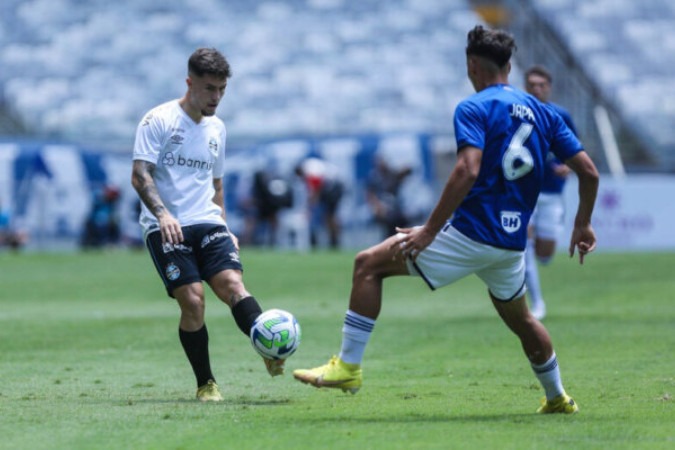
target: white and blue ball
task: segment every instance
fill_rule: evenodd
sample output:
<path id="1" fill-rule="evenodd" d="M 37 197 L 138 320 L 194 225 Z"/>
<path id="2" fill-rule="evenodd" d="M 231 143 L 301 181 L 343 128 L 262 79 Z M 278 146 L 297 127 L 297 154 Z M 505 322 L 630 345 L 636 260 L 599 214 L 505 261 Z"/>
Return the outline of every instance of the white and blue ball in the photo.
<path id="1" fill-rule="evenodd" d="M 287 311 L 279 309 L 271 309 L 264 312 L 256 318 L 251 329 L 250 334 L 252 345 L 261 356 L 268 359 L 285 359 L 292 355 L 297 349 L 300 343 L 301 337 L 301 329 L 294 315 Z"/>

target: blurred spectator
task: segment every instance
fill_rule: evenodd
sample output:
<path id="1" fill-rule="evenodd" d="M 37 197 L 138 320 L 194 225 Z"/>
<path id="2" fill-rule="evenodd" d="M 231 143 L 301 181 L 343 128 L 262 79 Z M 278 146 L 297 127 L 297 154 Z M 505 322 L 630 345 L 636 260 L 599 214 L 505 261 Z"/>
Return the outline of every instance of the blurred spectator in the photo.
<path id="1" fill-rule="evenodd" d="M 119 210 L 120 190 L 115 186 L 108 185 L 94 191 L 91 209 L 86 220 L 80 243 L 83 248 L 96 248 L 118 244 L 120 240 L 120 229 Z"/>
<path id="2" fill-rule="evenodd" d="M 0 247 L 4 247 L 6 246 L 14 250 L 18 250 L 24 246 L 28 240 L 28 236 L 26 233 L 16 229 L 12 226 L 11 215 L 10 211 L 0 201 Z"/>
<path id="3" fill-rule="evenodd" d="M 366 185 L 366 199 L 371 208 L 375 221 L 381 225 L 384 239 L 396 233 L 395 227 L 405 227 L 409 225 L 409 219 L 404 212 L 400 194 L 402 184 L 405 180 L 412 172 L 411 167 L 405 167 L 398 169 L 391 167 L 382 157 L 378 157 L 375 162 L 375 166 L 369 176 Z"/>
<path id="4" fill-rule="evenodd" d="M 137 199 L 133 202 L 130 213 L 134 220 L 134 225 L 132 229 L 127 231 L 125 238 L 126 245 L 132 249 L 136 250 L 140 250 L 145 248 L 145 243 L 143 239 L 141 227 L 138 224 L 138 219 L 141 213 L 141 203 L 140 199 Z"/>
<path id="5" fill-rule="evenodd" d="M 287 180 L 266 170 L 259 170 L 254 174 L 251 189 L 251 204 L 248 213 L 246 227 L 241 244 L 276 246 L 277 242 L 278 217 L 280 210 L 294 206 L 291 187 Z"/>
<path id="6" fill-rule="evenodd" d="M 337 215 L 337 211 L 344 192 L 344 183 L 339 179 L 337 168 L 328 163 L 324 160 L 316 157 L 310 157 L 297 164 L 295 174 L 303 180 L 308 192 L 308 198 L 310 241 L 312 248 L 317 248 L 319 244 L 319 235 L 324 227 L 328 232 L 329 245 L 331 249 L 337 249 L 340 244 L 341 227 Z"/>

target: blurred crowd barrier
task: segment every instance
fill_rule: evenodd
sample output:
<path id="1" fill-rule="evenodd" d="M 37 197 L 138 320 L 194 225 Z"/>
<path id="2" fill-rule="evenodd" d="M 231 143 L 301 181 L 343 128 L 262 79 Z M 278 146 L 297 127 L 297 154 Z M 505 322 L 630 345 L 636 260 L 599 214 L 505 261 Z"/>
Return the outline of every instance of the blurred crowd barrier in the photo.
<path id="1" fill-rule="evenodd" d="M 634 174 L 621 178 L 601 177 L 598 195 L 593 217 L 593 226 L 598 237 L 598 251 L 608 250 L 617 251 L 675 251 L 675 236 L 672 232 L 672 224 L 675 219 L 675 204 L 672 200 L 675 196 L 675 176 L 659 174 Z M 566 215 L 566 232 L 561 238 L 561 251 L 567 248 L 577 206 L 577 194 L 578 184 L 576 179 L 572 177 L 565 187 Z"/>
<path id="2" fill-rule="evenodd" d="M 394 168 L 410 167 L 411 173 L 402 187 L 401 198 L 405 214 L 414 222 L 421 223 L 434 205 L 452 167 L 455 151 L 452 137 L 443 135 L 388 134 L 286 139 L 228 149 L 225 180 L 228 225 L 238 235 L 244 234 L 252 192 L 253 175 L 261 170 L 286 181 L 293 191 L 294 202 L 279 213 L 277 248 L 309 249 L 306 236 L 310 218 L 303 195 L 302 182 L 294 173 L 295 166 L 308 157 L 321 158 L 335 168 L 346 189 L 337 213 L 342 229 L 341 248 L 358 248 L 378 242 L 381 236 L 366 198 L 366 183 L 377 159 L 381 158 Z M 138 198 L 130 183 L 131 153 L 113 153 L 57 143 L 0 142 L 0 206 L 2 231 L 13 230 L 26 237 L 26 248 L 38 250 L 74 249 L 82 246 L 85 231 L 92 229 L 92 222 L 114 218 L 117 226 L 115 241 L 93 240 L 103 244 L 142 245 L 138 223 Z M 593 222 L 599 241 L 598 250 L 634 251 L 675 250 L 675 235 L 670 230 L 675 214 L 675 176 L 659 174 L 633 174 L 622 178 L 602 177 Z M 577 181 L 572 176 L 565 189 L 566 228 L 559 247 L 565 250 L 577 205 Z"/>
<path id="3" fill-rule="evenodd" d="M 227 219 L 230 227 L 236 234 L 243 234 L 254 174 L 261 169 L 286 180 L 300 196 L 294 169 L 306 157 L 321 158 L 335 167 L 346 188 L 337 213 L 343 229 L 342 247 L 356 247 L 372 243 L 379 237 L 365 198 L 365 183 L 377 157 L 383 157 L 394 167 L 410 167 L 412 172 L 401 193 L 406 211 L 411 217 L 424 217 L 433 205 L 438 188 L 435 181 L 449 173 L 453 150 L 451 138 L 447 136 L 411 134 L 387 134 L 285 139 L 227 149 L 225 178 Z M 95 205 L 113 189 L 119 244 L 139 244 L 141 236 L 138 224 L 138 198 L 131 185 L 131 153 L 100 152 L 93 149 L 57 143 L 0 142 L 0 206 L 6 219 L 6 227 L 21 231 L 28 236 L 27 248 L 34 249 L 76 248 L 81 241 L 88 221 L 95 219 Z M 308 218 L 304 203 L 299 198 L 280 214 L 278 247 L 306 249 L 305 237 Z"/>

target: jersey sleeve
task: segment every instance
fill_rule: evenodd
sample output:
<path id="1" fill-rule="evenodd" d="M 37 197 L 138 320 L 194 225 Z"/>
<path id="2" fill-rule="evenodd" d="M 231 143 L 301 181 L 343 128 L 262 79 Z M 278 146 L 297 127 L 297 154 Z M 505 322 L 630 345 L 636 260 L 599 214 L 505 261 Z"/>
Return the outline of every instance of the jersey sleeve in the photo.
<path id="1" fill-rule="evenodd" d="M 565 123 L 576 136 L 578 136 L 578 132 L 570 114 L 566 109 L 559 105 L 554 103 L 549 103 L 553 108 L 561 117 Z"/>
<path id="2" fill-rule="evenodd" d="M 581 151 L 584 150 L 582 145 L 574 133 L 565 123 L 559 114 L 554 114 L 552 121 L 552 138 L 551 151 L 555 154 L 559 161 L 564 161 L 572 157 Z"/>
<path id="3" fill-rule="evenodd" d="M 454 125 L 457 147 L 458 151 L 465 147 L 470 146 L 483 150 L 485 146 L 485 129 L 483 115 L 477 104 L 468 101 L 464 101 L 457 106 L 454 119 Z"/>
<path id="4" fill-rule="evenodd" d="M 225 174 L 225 164 L 226 142 L 226 129 L 223 125 L 220 135 L 220 140 L 221 142 L 219 151 L 215 162 L 213 168 L 213 178 L 216 179 L 223 178 Z"/>
<path id="5" fill-rule="evenodd" d="M 151 110 L 143 119 L 139 124 L 137 128 L 133 154 L 133 160 L 144 160 L 156 164 L 159 158 L 160 151 L 163 145 L 162 138 L 162 123 L 159 117 Z"/>

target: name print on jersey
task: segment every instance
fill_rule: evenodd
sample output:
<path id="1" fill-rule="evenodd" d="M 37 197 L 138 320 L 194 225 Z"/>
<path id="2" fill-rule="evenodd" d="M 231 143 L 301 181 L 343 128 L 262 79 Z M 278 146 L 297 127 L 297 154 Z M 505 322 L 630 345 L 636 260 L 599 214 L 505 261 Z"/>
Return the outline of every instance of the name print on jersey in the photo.
<path id="1" fill-rule="evenodd" d="M 528 106 L 520 104 L 512 104 L 511 107 L 510 116 L 518 118 L 522 120 L 527 120 L 531 122 L 535 122 L 535 117 L 533 112 Z"/>

